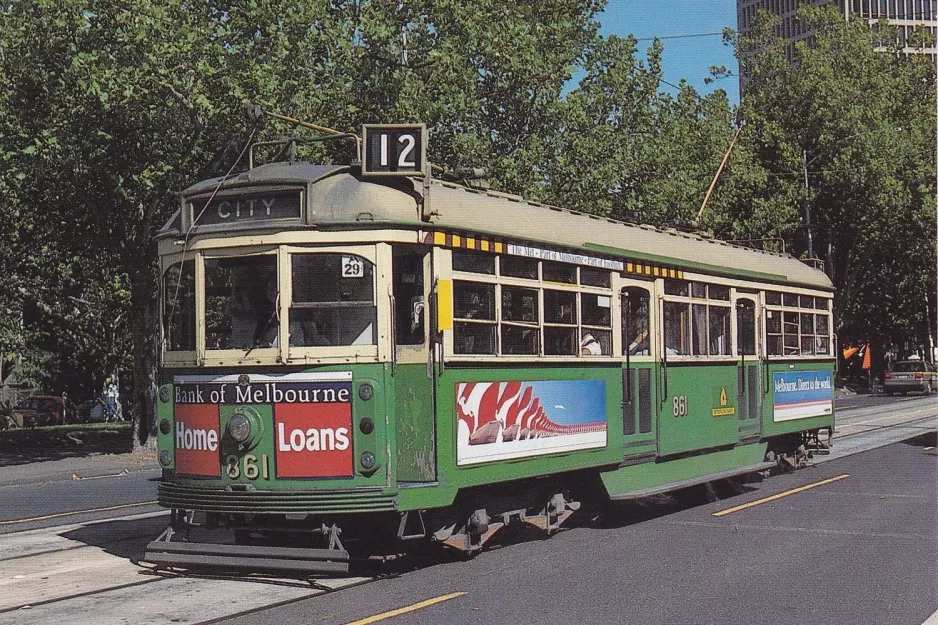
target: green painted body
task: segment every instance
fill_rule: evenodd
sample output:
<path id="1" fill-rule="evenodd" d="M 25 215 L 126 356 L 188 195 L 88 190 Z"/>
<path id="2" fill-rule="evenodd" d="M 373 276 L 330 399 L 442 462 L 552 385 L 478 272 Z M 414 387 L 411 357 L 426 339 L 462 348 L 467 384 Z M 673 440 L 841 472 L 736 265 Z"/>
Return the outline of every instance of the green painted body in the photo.
<path id="1" fill-rule="evenodd" d="M 192 498 L 211 490 L 243 487 L 249 491 L 202 507 L 213 511 L 231 510 L 280 513 L 301 509 L 312 514 L 418 510 L 450 506 L 461 489 L 583 470 L 596 470 L 611 497 L 758 464 L 763 460 L 769 439 L 787 434 L 834 427 L 834 414 L 779 422 L 773 420 L 774 389 L 764 381 L 777 371 L 832 371 L 831 362 L 755 363 L 760 373 L 757 414 L 740 415 L 741 405 L 751 405 L 748 396 L 739 393 L 739 362 L 702 365 L 646 363 L 617 366 L 597 365 L 570 367 L 447 366 L 443 372 L 435 368 L 435 382 L 428 377 L 426 365 L 396 365 L 379 364 L 321 367 L 314 371 L 351 371 L 353 375 L 352 411 L 354 459 L 368 450 L 377 460 L 377 466 L 367 473 L 358 468 L 353 478 L 304 480 L 275 479 L 272 465 L 265 472 L 261 458 L 273 459 L 276 444 L 270 405 L 253 404 L 264 423 L 264 434 L 256 446 L 243 452 L 221 446 L 222 477 L 212 479 L 176 475 L 169 466 L 163 478 L 169 485 L 163 505 L 181 499 L 196 507 Z M 458 383 L 521 380 L 598 380 L 605 381 L 607 436 L 605 447 L 458 467 L 456 455 L 456 388 Z M 650 431 L 624 433 L 623 418 L 633 418 L 634 412 L 624 393 L 622 379 L 627 366 L 636 376 L 639 370 L 648 370 L 652 409 Z M 158 401 L 158 419 L 173 422 L 173 402 Z M 244 456 L 254 455 L 258 474 L 252 480 L 244 474 Z M 158 434 L 159 449 L 173 453 L 173 432 Z M 374 395 L 366 402 L 357 392 L 364 381 L 374 387 Z M 235 478 L 226 471 L 227 457 L 239 457 Z M 374 431 L 366 435 L 358 427 L 366 416 L 374 421 Z M 222 432 L 235 407 L 221 406 Z M 255 493 L 269 493 L 263 501 Z"/>

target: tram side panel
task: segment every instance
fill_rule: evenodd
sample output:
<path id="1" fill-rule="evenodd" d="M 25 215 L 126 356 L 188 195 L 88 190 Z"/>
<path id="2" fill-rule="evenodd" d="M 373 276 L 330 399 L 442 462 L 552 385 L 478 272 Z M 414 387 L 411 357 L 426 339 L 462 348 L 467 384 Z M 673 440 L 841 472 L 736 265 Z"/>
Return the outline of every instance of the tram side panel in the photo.
<path id="1" fill-rule="evenodd" d="M 684 453 L 721 448 L 736 445 L 739 436 L 737 420 L 739 405 L 736 389 L 737 366 L 733 362 L 721 364 L 669 364 L 666 370 L 666 392 L 659 415 L 659 455 L 666 457 Z"/>

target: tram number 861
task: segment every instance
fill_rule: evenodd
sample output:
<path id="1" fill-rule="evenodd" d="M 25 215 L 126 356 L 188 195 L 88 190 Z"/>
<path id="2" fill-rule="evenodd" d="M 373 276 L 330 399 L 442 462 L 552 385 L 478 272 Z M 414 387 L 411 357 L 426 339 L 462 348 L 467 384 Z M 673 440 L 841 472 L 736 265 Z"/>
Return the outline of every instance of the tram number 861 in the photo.
<path id="1" fill-rule="evenodd" d="M 688 399 L 686 395 L 674 396 L 672 400 L 673 414 L 674 417 L 683 417 L 688 415 Z"/>
<path id="2" fill-rule="evenodd" d="M 269 478 L 268 459 L 267 454 L 262 454 L 259 459 L 255 454 L 247 454 L 242 458 L 232 454 L 227 456 L 225 460 L 227 476 L 232 479 L 238 479 L 243 475 L 246 479 L 254 480 L 261 476 L 265 480 Z"/>

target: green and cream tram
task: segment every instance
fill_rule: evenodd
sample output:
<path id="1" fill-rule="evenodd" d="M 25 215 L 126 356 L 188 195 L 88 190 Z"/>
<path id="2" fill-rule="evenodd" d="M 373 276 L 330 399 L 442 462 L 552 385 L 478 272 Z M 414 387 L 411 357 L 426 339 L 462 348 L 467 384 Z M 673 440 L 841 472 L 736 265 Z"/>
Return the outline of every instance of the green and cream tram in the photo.
<path id="1" fill-rule="evenodd" d="M 301 162 L 272 162 L 228 178 L 203 181 L 184 191 L 180 210 L 158 235 L 162 280 L 161 377 L 157 403 L 161 505 L 173 509 L 173 526 L 148 548 L 147 559 L 168 566 L 211 564 L 342 572 L 352 554 L 394 549 L 401 541 L 426 539 L 473 551 L 497 529 L 518 519 L 552 531 L 586 498 L 627 499 L 801 461 L 807 444 L 833 429 L 832 284 L 824 274 L 788 256 L 746 249 L 690 234 L 632 225 L 525 201 L 519 197 L 431 179 L 423 162 L 403 171 L 380 170 L 386 159 L 364 155 L 365 165 L 319 166 Z M 181 530 L 232 529 L 236 544 L 172 540 Z M 400 127 L 371 127 L 367 146 L 406 145 Z M 285 536 L 290 546 L 271 546 Z"/>

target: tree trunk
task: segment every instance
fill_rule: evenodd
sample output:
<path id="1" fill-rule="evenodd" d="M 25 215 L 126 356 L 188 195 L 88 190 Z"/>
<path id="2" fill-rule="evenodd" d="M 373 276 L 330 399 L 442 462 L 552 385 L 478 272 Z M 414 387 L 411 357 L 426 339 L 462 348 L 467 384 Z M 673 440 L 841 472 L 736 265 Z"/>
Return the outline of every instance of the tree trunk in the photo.
<path id="1" fill-rule="evenodd" d="M 156 446 L 156 422 L 155 405 L 157 385 L 157 355 L 159 330 L 157 309 L 158 301 L 156 294 L 158 290 L 153 265 L 136 268 L 131 274 L 131 325 L 133 349 L 133 372 L 132 401 L 134 425 L 134 453 L 140 453 L 154 450 Z"/>

